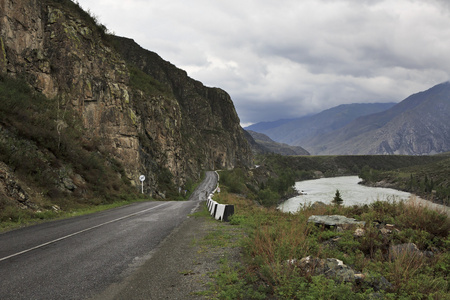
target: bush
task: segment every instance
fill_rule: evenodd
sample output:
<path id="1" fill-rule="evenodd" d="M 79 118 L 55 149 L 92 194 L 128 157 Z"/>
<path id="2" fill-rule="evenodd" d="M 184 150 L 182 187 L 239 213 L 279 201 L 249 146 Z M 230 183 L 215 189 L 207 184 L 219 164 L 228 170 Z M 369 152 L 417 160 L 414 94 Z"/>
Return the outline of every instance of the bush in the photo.
<path id="1" fill-rule="evenodd" d="M 280 199 L 280 195 L 277 193 L 268 188 L 265 189 L 261 190 L 260 190 L 257 195 L 257 199 L 261 205 L 268 207 L 274 206 L 275 204 L 276 206 Z"/>
<path id="2" fill-rule="evenodd" d="M 228 191 L 232 193 L 243 194 L 245 194 L 247 190 L 246 189 L 245 183 L 246 179 L 244 174 L 244 170 L 239 168 L 236 168 L 236 169 L 225 171 L 220 172 L 220 183 L 227 187 Z"/>

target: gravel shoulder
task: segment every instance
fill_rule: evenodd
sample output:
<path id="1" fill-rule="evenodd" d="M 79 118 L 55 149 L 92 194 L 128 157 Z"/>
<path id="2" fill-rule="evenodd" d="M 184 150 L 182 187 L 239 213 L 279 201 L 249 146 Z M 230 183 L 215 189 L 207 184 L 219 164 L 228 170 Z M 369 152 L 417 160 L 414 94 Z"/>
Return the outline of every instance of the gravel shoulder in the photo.
<path id="1" fill-rule="evenodd" d="M 141 259 L 146 260 L 139 267 L 130 266 L 129 274 L 120 282 L 112 285 L 99 295 L 93 296 L 92 300 L 115 299 L 210 299 L 214 297 L 210 294 L 206 295 L 209 285 L 212 280 L 211 273 L 219 270 L 221 266 L 220 260 L 226 257 L 229 263 L 239 262 L 241 257 L 241 249 L 237 247 L 235 242 L 242 234 L 239 227 L 217 221 L 211 217 L 198 214 L 201 216 L 190 216 L 178 227 L 153 251 L 146 257 Z M 197 208 L 197 212 L 206 209 L 203 201 Z M 228 241 L 223 241 L 224 236 L 228 237 Z"/>

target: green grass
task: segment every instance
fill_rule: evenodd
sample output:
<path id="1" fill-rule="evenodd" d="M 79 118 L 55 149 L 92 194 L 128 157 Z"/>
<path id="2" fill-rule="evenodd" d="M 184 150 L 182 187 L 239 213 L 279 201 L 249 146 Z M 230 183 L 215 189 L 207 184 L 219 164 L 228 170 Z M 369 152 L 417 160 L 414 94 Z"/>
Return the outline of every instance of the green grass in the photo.
<path id="1" fill-rule="evenodd" d="M 208 299 L 266 299 L 266 292 L 263 286 L 255 289 L 251 286 L 247 285 L 247 282 L 253 282 L 258 285 L 257 278 L 252 274 L 247 272 L 245 266 L 239 262 L 233 261 L 229 258 L 229 254 L 225 252 L 219 260 L 219 269 L 208 274 L 213 280 L 209 284 L 209 289 L 196 294 L 206 297 Z M 207 206 L 203 205 L 200 211 L 190 215 L 197 218 L 204 218 L 211 223 L 212 230 L 200 240 L 195 239 L 193 243 L 200 246 L 199 253 L 203 255 L 208 252 L 221 251 L 241 246 L 244 236 L 241 229 L 236 230 L 237 228 L 229 223 L 218 222 L 210 216 Z M 241 279 L 245 277 L 244 281 Z"/>
<path id="2" fill-rule="evenodd" d="M 307 207 L 295 214 L 288 214 L 256 205 L 252 200 L 228 193 L 222 187 L 221 201 L 235 205 L 235 215 L 231 217 L 230 226 L 237 226 L 246 233 L 240 244 L 244 250 L 244 264 L 237 266 L 224 265 L 215 276 L 215 282 L 212 288 L 216 299 L 262 299 L 266 298 L 281 299 L 368 299 L 373 296 L 383 299 L 450 299 L 450 287 L 448 281 L 450 273 L 450 220 L 446 215 L 404 202 L 376 202 L 370 205 L 348 207 L 331 205 L 319 208 Z M 355 270 L 364 273 L 367 279 L 363 284 L 337 282 L 331 278 L 309 274 L 286 263 L 290 259 L 300 259 L 309 255 L 320 258 L 338 258 Z M 339 214 L 366 221 L 365 233 L 364 237 L 355 237 L 352 230 L 337 231 L 315 226 L 306 221 L 311 214 Z M 433 256 L 412 257 L 405 252 L 394 260 L 388 255 L 388 250 L 391 245 L 414 242 L 421 251 L 433 251 Z M 382 234 L 374 224 L 374 220 L 395 225 L 396 230 L 389 234 Z M 380 281 L 383 276 L 392 284 L 390 289 L 375 291 L 371 283 Z"/>
<path id="3" fill-rule="evenodd" d="M 137 202 L 148 201 L 152 199 L 145 197 L 141 198 L 137 197 L 136 199 L 119 201 L 113 203 L 96 205 L 94 206 L 88 206 L 81 208 L 75 208 L 67 211 L 55 210 L 41 210 L 34 212 L 24 210 L 20 210 L 10 207 L 0 213 L 0 216 L 3 216 L 3 220 L 0 224 L 0 232 L 8 231 L 22 227 L 48 221 L 67 218 L 95 213 L 111 209 L 128 205 Z"/>

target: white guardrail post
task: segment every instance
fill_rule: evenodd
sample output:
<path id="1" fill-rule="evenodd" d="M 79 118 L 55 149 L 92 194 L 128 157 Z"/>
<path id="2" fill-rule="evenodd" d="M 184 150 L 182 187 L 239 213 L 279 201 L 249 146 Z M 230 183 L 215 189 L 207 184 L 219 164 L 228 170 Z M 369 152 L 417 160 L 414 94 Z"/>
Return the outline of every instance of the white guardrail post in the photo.
<path id="1" fill-rule="evenodd" d="M 228 222 L 229 221 L 229 217 L 233 215 L 234 213 L 234 205 L 222 204 L 220 204 L 216 201 L 212 199 L 214 193 L 218 191 L 220 191 L 219 184 L 219 175 L 216 170 L 215 172 L 218 177 L 218 182 L 216 187 L 212 193 L 208 195 L 207 202 L 207 207 L 210 213 L 216 220 Z"/>

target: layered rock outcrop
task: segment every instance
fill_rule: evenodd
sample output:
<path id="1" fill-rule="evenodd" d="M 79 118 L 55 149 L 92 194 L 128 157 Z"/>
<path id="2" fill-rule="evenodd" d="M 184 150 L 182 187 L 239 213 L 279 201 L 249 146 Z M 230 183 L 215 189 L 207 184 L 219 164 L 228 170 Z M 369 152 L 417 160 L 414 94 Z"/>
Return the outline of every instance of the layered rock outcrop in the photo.
<path id="1" fill-rule="evenodd" d="M 201 170 L 209 169 L 232 168 L 237 165 L 248 165 L 251 161 L 251 151 L 245 138 L 232 102 L 228 94 L 221 89 L 204 87 L 202 83 L 188 77 L 186 73 L 160 58 L 157 54 L 143 49 L 131 40 L 107 35 L 104 26 L 100 25 L 76 4 L 69 0 L 0 0 L 0 72 L 11 76 L 23 78 L 38 91 L 57 102 L 58 109 L 63 113 L 68 106 L 78 113 L 86 132 L 86 139 L 95 140 L 102 152 L 109 153 L 124 166 L 126 176 L 136 186 L 140 173 L 147 176 L 147 192 L 160 190 L 159 181 L 162 174 L 167 174 L 174 186 L 182 185 L 188 178 L 198 179 Z M 58 126 L 66 126 L 63 117 Z"/>

